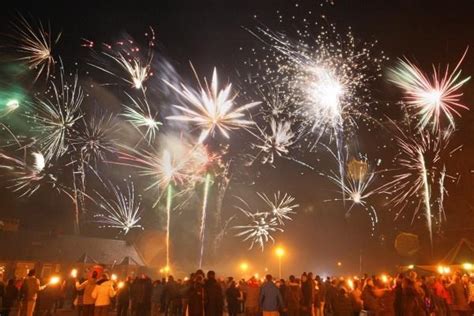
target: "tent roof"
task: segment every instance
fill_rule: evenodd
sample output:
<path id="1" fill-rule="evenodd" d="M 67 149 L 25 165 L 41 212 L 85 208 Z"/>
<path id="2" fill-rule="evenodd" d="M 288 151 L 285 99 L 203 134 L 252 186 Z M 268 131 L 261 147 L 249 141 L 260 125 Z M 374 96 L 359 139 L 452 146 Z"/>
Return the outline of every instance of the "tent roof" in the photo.
<path id="1" fill-rule="evenodd" d="M 36 260 L 46 262 L 85 263 L 116 264 L 125 260 L 125 258 L 134 264 L 141 266 L 146 266 L 134 245 L 129 244 L 124 240 L 89 237 L 74 235 L 53 235 L 45 233 L 26 231 L 18 231 L 16 232 L 0 232 L 0 260 Z"/>
<path id="2" fill-rule="evenodd" d="M 474 262 L 474 244 L 467 239 L 463 238 L 452 248 L 448 252 L 445 257 L 440 262 L 447 265 L 458 265 L 467 262 Z"/>

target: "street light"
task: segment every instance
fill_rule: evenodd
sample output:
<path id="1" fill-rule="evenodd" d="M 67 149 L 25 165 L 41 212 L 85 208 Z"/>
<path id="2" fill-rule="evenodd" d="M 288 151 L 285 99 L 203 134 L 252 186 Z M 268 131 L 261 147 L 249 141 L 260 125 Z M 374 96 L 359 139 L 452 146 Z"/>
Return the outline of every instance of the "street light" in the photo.
<path id="1" fill-rule="evenodd" d="M 240 265 L 240 269 L 244 275 L 246 273 L 249 267 L 247 262 L 242 262 Z"/>
<path id="2" fill-rule="evenodd" d="M 282 276 L 282 258 L 285 254 L 285 249 L 282 247 L 280 246 L 275 249 L 275 253 L 278 258 L 279 266 L 279 277 L 281 280 Z"/>
<path id="3" fill-rule="evenodd" d="M 166 266 L 161 269 L 160 268 L 160 272 L 166 276 L 167 277 L 169 276 L 170 270 L 171 270 L 169 266 L 168 265 Z"/>

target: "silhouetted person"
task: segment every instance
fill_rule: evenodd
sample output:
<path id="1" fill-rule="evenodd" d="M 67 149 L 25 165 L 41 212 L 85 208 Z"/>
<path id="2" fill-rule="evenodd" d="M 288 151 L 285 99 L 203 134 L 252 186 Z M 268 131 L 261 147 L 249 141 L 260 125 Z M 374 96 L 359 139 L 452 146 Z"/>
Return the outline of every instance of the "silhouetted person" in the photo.
<path id="1" fill-rule="evenodd" d="M 215 278 L 215 272 L 210 270 L 207 274 L 207 279 L 204 286 L 204 300 L 205 316 L 220 316 L 223 314 L 224 300 L 222 288 Z"/>

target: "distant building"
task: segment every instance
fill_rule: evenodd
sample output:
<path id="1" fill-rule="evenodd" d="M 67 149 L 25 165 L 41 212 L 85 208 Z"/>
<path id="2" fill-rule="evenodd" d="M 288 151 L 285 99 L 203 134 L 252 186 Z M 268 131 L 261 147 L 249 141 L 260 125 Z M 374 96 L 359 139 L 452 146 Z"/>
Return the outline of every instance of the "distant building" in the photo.
<path id="1" fill-rule="evenodd" d="M 7 229 L 0 228 L 0 269 L 7 279 L 14 276 L 18 278 L 25 277 L 29 269 L 35 268 L 38 276 L 46 278 L 53 274 L 68 275 L 72 269 L 77 269 L 80 275 L 95 266 L 99 265 L 110 272 L 122 277 L 137 275 L 147 270 L 147 264 L 134 245 L 124 240 L 108 239 L 70 235 L 62 235 Z M 8 222 L 6 226 L 4 221 L 3 227 L 13 227 Z"/>

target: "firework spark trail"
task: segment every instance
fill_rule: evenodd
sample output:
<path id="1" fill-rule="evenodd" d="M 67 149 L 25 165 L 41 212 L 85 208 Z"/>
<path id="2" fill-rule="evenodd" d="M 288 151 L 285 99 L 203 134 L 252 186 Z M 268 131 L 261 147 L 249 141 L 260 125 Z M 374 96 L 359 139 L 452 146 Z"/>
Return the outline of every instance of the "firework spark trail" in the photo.
<path id="1" fill-rule="evenodd" d="M 439 206 L 438 215 L 438 224 L 440 228 L 442 223 L 446 218 L 446 216 L 444 208 L 444 197 L 446 192 L 445 185 L 446 171 L 446 167 L 447 166 L 443 165 L 443 168 L 440 174 L 439 183 L 439 197 L 438 208 Z"/>
<path id="2" fill-rule="evenodd" d="M 123 105 L 125 109 L 122 115 L 138 132 L 142 134 L 143 138 L 147 140 L 148 144 L 151 144 L 154 140 L 159 129 L 162 123 L 157 120 L 158 113 L 153 113 L 146 97 L 146 95 L 142 101 L 138 99 L 135 99 L 131 96 L 127 94 L 133 104 L 132 106 Z M 141 132 L 141 128 L 145 128 L 146 130 L 144 134 Z"/>
<path id="3" fill-rule="evenodd" d="M 207 208 L 209 189 L 212 181 L 210 173 L 207 173 L 205 178 L 204 191 L 202 209 L 201 217 L 200 232 L 200 243 L 201 241 L 200 249 L 199 268 L 202 268 L 203 258 L 204 254 L 205 236 L 206 223 L 207 213 Z"/>
<path id="4" fill-rule="evenodd" d="M 164 192 L 160 193 L 153 206 L 154 208 L 161 199 L 163 194 L 166 191 L 166 262 L 168 267 L 170 263 L 170 230 L 172 205 L 174 186 L 180 187 L 181 192 L 188 190 L 183 186 L 187 185 L 190 189 L 195 182 L 203 177 L 200 176 L 205 169 L 207 165 L 215 156 L 209 155 L 202 144 L 193 144 L 185 142 L 184 140 L 172 137 L 168 137 L 163 139 L 165 147 L 161 154 L 157 152 L 139 151 L 129 148 L 126 149 L 132 153 L 120 153 L 119 157 L 123 162 L 118 164 L 134 167 L 139 169 L 139 175 L 151 178 L 151 183 L 145 190 L 153 188 L 163 189 Z"/>
<path id="5" fill-rule="evenodd" d="M 245 111 L 260 104 L 262 102 L 252 102 L 238 107 L 234 109 L 233 107 L 237 94 L 231 95 L 232 91 L 232 85 L 228 84 L 224 89 L 219 90 L 217 72 L 216 68 L 214 68 L 210 87 L 205 80 L 205 87 L 202 86 L 196 73 L 196 75 L 200 88 L 200 93 L 181 83 L 181 87 L 177 87 L 165 80 L 164 82 L 188 103 L 187 107 L 180 105 L 172 105 L 184 113 L 181 115 L 168 116 L 167 119 L 194 123 L 201 129 L 201 133 L 199 137 L 199 142 L 203 142 L 209 135 L 213 137 L 217 129 L 224 137 L 229 138 L 230 131 L 242 128 L 246 129 L 255 124 L 254 122 L 245 118 Z"/>
<path id="6" fill-rule="evenodd" d="M 395 125 L 399 134 L 395 138 L 401 152 L 395 159 L 399 166 L 400 173 L 394 175 L 393 179 L 382 186 L 386 191 L 392 193 L 388 203 L 400 208 L 396 215 L 395 220 L 401 214 L 411 199 L 421 197 L 415 207 L 414 211 L 413 220 L 418 213 L 421 207 L 423 207 L 430 239 L 431 247 L 432 245 L 432 210 L 431 206 L 432 190 L 433 185 L 440 184 L 440 182 L 433 182 L 436 177 L 443 177 L 444 164 L 442 164 L 442 154 L 447 149 L 452 133 L 452 129 L 444 130 L 436 130 L 435 135 L 421 129 L 414 135 L 404 133 L 399 126 Z"/>
<path id="7" fill-rule="evenodd" d="M 96 215 L 96 222 L 103 226 L 102 227 L 120 229 L 125 235 L 133 228 L 144 228 L 138 223 L 141 219 L 141 205 L 140 201 L 137 201 L 135 195 L 135 191 L 133 183 L 127 185 L 127 190 L 124 194 L 119 186 L 109 183 L 107 187 L 108 192 L 112 193 L 113 199 L 104 196 L 95 190 L 95 193 L 99 199 L 93 201 L 100 207 L 104 214 Z"/>
<path id="8" fill-rule="evenodd" d="M 55 61 L 52 55 L 52 48 L 59 40 L 61 34 L 60 32 L 54 41 L 52 39 L 52 33 L 49 26 L 46 30 L 40 21 L 37 24 L 37 29 L 24 17 L 21 15 L 18 16 L 18 23 L 11 23 L 15 32 L 15 36 L 11 36 L 18 42 L 17 51 L 22 56 L 17 59 L 25 62 L 29 68 L 37 70 L 37 73 L 34 79 L 35 82 L 41 75 L 44 72 L 47 81 L 52 72 L 55 64 Z"/>
<path id="9" fill-rule="evenodd" d="M 432 222 L 432 217 L 431 219 L 432 214 L 430 202 L 431 199 L 430 186 L 428 179 L 428 172 L 426 166 L 424 154 L 421 148 L 418 151 L 418 156 L 421 170 L 421 175 L 423 186 L 424 191 L 423 192 L 425 208 L 425 212 L 429 234 L 431 248 L 433 245 Z"/>
<path id="10" fill-rule="evenodd" d="M 463 94 L 460 90 L 470 79 L 470 77 L 461 78 L 461 70 L 459 68 L 467 53 L 467 49 L 451 73 L 448 65 L 442 75 L 441 70 L 433 65 L 433 73 L 431 78 L 426 74 L 417 66 L 408 60 L 400 60 L 397 68 L 390 70 L 390 75 L 389 80 L 405 91 L 405 99 L 409 108 L 413 109 L 419 118 L 418 127 L 422 129 L 426 128 L 428 125 L 432 125 L 433 130 L 440 127 L 441 121 L 443 116 L 447 119 L 451 128 L 455 128 L 454 115 L 462 116 L 458 110 L 469 108 L 460 101 Z"/>
<path id="11" fill-rule="evenodd" d="M 173 188 L 171 183 L 169 183 L 167 187 L 166 204 L 166 213 L 167 217 L 166 222 L 166 242 L 165 240 L 166 248 L 166 267 L 170 267 L 170 234 L 171 214 L 172 204 L 173 192 Z"/>
<path id="12" fill-rule="evenodd" d="M 78 84 L 78 79 L 77 74 L 71 87 L 64 79 L 64 69 L 61 67 L 60 85 L 59 89 L 53 81 L 51 84 L 51 91 L 53 94 L 52 98 L 43 99 L 39 97 L 32 107 L 37 111 L 26 116 L 33 121 L 34 126 L 33 130 L 39 133 L 40 135 L 37 141 L 47 160 L 54 160 L 66 153 L 69 147 L 69 137 L 74 133 L 75 125 L 82 117 L 82 115 L 80 107 L 83 101 L 84 96 L 82 90 Z"/>

